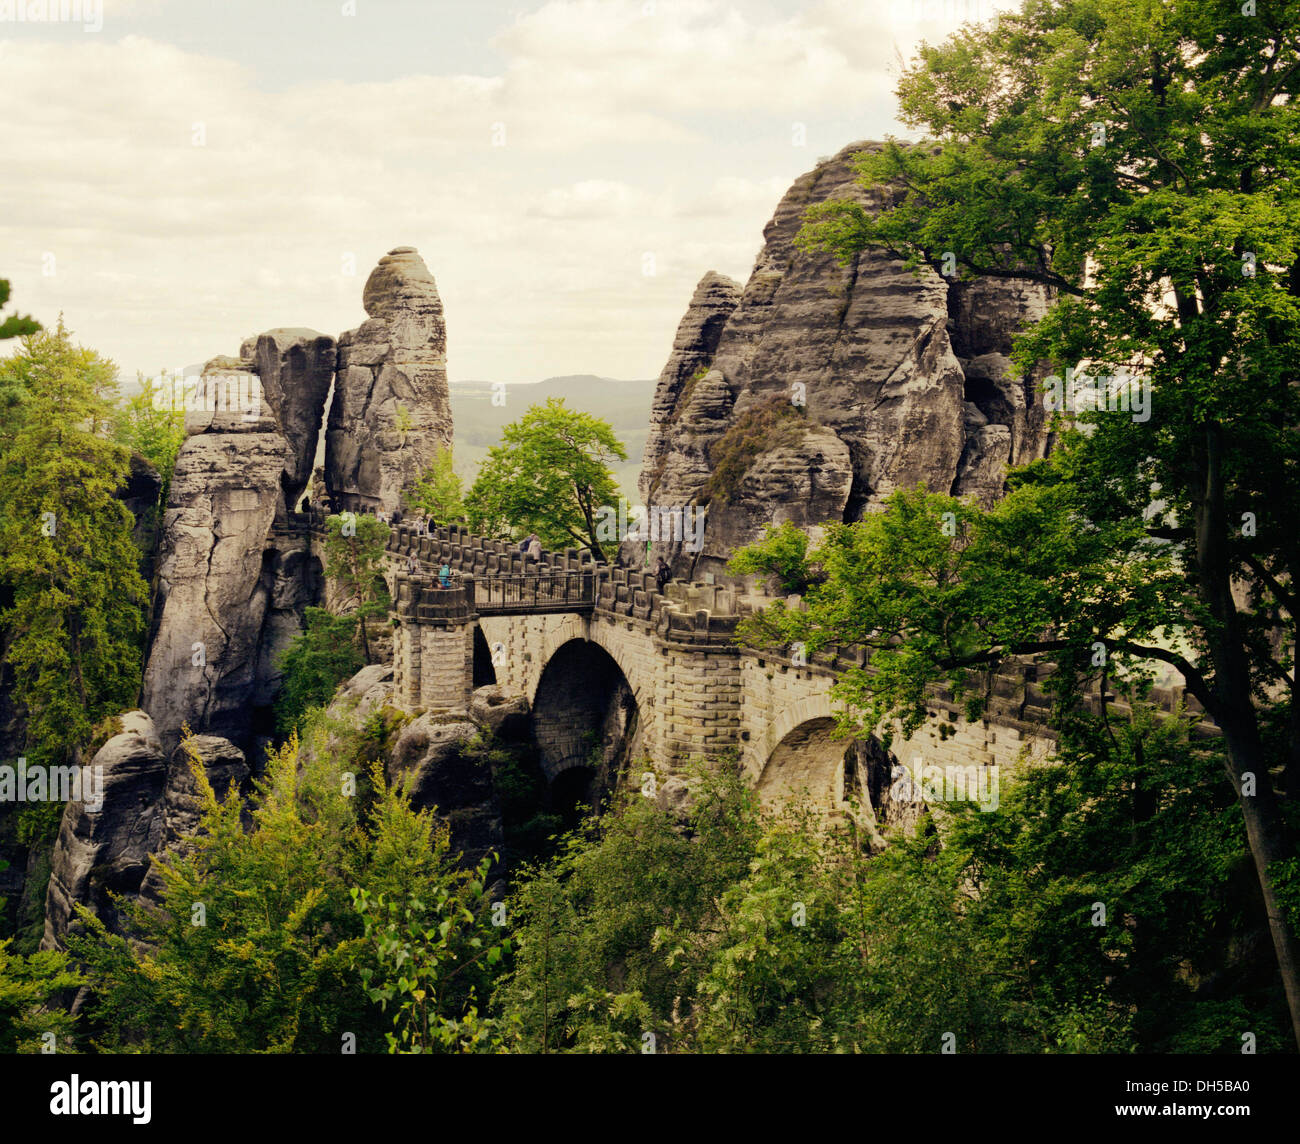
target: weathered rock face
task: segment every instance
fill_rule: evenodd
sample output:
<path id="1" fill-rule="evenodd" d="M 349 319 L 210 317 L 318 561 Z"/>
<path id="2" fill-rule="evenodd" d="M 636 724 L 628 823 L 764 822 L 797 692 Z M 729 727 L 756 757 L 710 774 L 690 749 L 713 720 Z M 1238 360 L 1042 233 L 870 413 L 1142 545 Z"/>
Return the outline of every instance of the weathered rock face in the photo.
<path id="1" fill-rule="evenodd" d="M 472 721 L 444 716 L 423 715 L 406 726 L 394 748 L 388 770 L 390 782 L 402 779 L 416 809 L 435 808 L 437 817 L 449 826 L 453 851 L 463 851 L 466 863 L 473 864 L 501 848 L 504 836 L 501 816 L 495 793 L 491 768 L 467 753 L 464 747 L 479 734 L 479 726 Z"/>
<path id="2" fill-rule="evenodd" d="M 142 711 L 130 711 L 121 716 L 123 731 L 106 742 L 89 763 L 102 774 L 102 804 L 94 809 L 83 801 L 68 802 L 52 856 L 51 873 L 46 900 L 44 948 L 54 948 L 73 920 L 75 902 L 88 906 L 111 927 L 117 925 L 117 913 L 109 894 L 135 895 L 139 890 L 148 869 L 150 857 L 162 841 L 163 823 L 160 807 L 167 774 L 166 757 L 152 720 Z"/>
<path id="3" fill-rule="evenodd" d="M 288 508 L 294 507 L 310 479 L 329 390 L 334 378 L 337 351 L 334 338 L 309 329 L 297 328 L 277 328 L 260 335 L 252 348 L 265 399 L 271 408 L 289 447 L 283 481 Z"/>
<path id="4" fill-rule="evenodd" d="M 688 408 L 692 399 L 707 401 L 707 393 L 695 393 L 716 352 L 723 328 L 741 300 L 741 285 L 725 276 L 709 271 L 698 284 L 690 304 L 677 329 L 672 352 L 660 376 L 651 411 L 651 433 L 647 442 L 640 485 L 643 496 L 653 496 L 665 476 L 664 467 L 676 456 L 670 451 L 676 437 L 672 432 L 673 421 L 689 412 L 697 418 L 702 414 Z"/>
<path id="5" fill-rule="evenodd" d="M 131 454 L 127 479 L 117 495 L 131 513 L 134 521 L 133 537 L 141 552 L 140 567 L 141 576 L 147 582 L 152 580 L 160 533 L 161 515 L 159 501 L 163 481 L 157 469 L 144 457 L 138 453 Z"/>
<path id="6" fill-rule="evenodd" d="M 178 455 L 166 511 L 155 598 L 155 629 L 144 674 L 142 705 L 152 716 L 166 755 L 175 749 L 186 721 L 194 731 L 207 730 L 241 741 L 247 734 L 263 629 L 270 595 L 270 565 L 275 561 L 270 532 L 278 514 L 283 519 L 282 478 L 290 451 L 265 403 L 260 409 L 203 411 L 187 418 L 188 437 Z M 217 358 L 204 369 L 204 382 L 230 377 L 245 385 L 257 379 L 250 370 L 236 370 L 239 359 Z"/>
<path id="7" fill-rule="evenodd" d="M 929 488 L 989 500 L 1000 493 L 1004 466 L 1042 456 L 1048 446 L 1044 413 L 1032 379 L 1012 383 L 1005 376 L 1012 335 L 1044 313 L 1051 299 L 1044 288 L 998 280 L 953 284 L 927 269 L 917 277 L 893 257 L 868 249 L 843 266 L 830 254 L 800 250 L 794 243 L 809 205 L 842 198 L 878 212 L 884 193 L 857 185 L 851 156 L 879 144 L 853 144 L 793 183 L 764 232 L 765 245 L 739 298 L 719 275 L 705 276 L 690 304 L 656 393 L 640 488 L 647 505 L 661 509 L 708 505 L 703 549 L 693 553 L 678 539 L 654 544 L 650 560 L 666 555 L 676 575 L 721 574 L 733 549 L 760 537 L 764 526 L 787 518 L 804 528 L 831 520 L 854 520 L 875 509 L 890 492 L 924 482 Z M 728 472 L 718 461 L 736 453 L 737 435 L 749 438 L 742 473 Z M 628 543 L 622 556 L 635 567 L 644 560 L 645 544 Z"/>
<path id="8" fill-rule="evenodd" d="M 508 694 L 495 684 L 475 689 L 472 694 L 470 711 L 471 719 L 496 737 L 508 740 L 522 740 L 528 737 L 530 730 L 530 706 L 525 696 Z"/>
<path id="9" fill-rule="evenodd" d="M 155 811 L 159 819 L 158 841 L 159 853 L 179 848 L 197 830 L 202 812 L 198 788 L 189 757 L 184 747 L 178 747 L 172 754 L 167 766 L 165 783 L 160 802 Z M 250 772 L 244 753 L 228 740 L 217 736 L 197 735 L 190 742 L 218 799 L 223 800 L 246 793 Z M 160 902 L 164 884 L 156 862 L 152 862 L 140 886 L 140 897 L 155 904 Z"/>
<path id="10" fill-rule="evenodd" d="M 279 684 L 278 657 L 301 628 L 303 611 L 321 597 L 321 573 L 304 537 L 288 536 L 283 526 L 308 481 L 334 365 L 334 339 L 307 329 L 276 329 L 245 341 L 237 358 L 220 356 L 207 363 L 200 378 L 200 398 L 186 416 L 187 437 L 178 455 L 164 520 L 155 599 L 154 631 L 144 676 L 143 706 L 153 715 L 165 752 L 174 751 L 186 722 L 195 731 L 208 730 L 247 745 L 257 709 L 269 706 Z"/>
<path id="11" fill-rule="evenodd" d="M 326 441 L 326 479 L 334 511 L 380 508 L 388 513 L 401 507 L 401 493 L 425 472 L 439 450 L 452 445 L 452 423 L 446 369 L 446 335 L 442 307 L 434 280 L 414 247 L 397 247 L 382 258 L 365 285 L 363 303 L 370 320 L 340 338 L 335 393 L 331 406 Z"/>

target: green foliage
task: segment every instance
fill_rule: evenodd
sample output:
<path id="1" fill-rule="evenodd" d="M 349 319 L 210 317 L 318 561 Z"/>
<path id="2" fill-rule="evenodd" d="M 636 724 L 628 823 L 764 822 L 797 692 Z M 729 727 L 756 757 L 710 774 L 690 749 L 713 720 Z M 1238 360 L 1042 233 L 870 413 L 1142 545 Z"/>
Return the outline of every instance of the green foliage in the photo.
<path id="1" fill-rule="evenodd" d="M 783 396 L 775 395 L 766 401 L 746 410 L 734 419 L 725 432 L 710 448 L 711 473 L 706 486 L 707 495 L 723 503 L 735 495 L 757 456 L 781 447 L 798 445 L 804 435 L 804 419 L 799 409 Z"/>
<path id="2" fill-rule="evenodd" d="M 82 978 L 70 967 L 67 955 L 57 951 L 38 951 L 26 957 L 11 952 L 11 940 L 0 940 L 0 1054 L 41 1052 L 44 1045 L 43 1034 L 52 1033 L 59 1052 L 68 1052 L 74 1049 L 72 1036 L 75 1020 L 59 1004 L 59 993 L 77 989 L 82 983 Z"/>
<path id="3" fill-rule="evenodd" d="M 452 449 L 439 449 L 431 466 L 404 495 L 408 508 L 442 526 L 466 523 L 467 519 L 461 480 L 454 470 Z"/>
<path id="4" fill-rule="evenodd" d="M 809 573 L 807 558 L 809 539 L 807 532 L 787 521 L 776 527 L 768 526 L 762 539 L 738 551 L 729 564 L 728 569 L 734 576 L 757 574 L 775 577 L 781 591 L 788 594 L 803 594 L 809 586 L 813 575 Z"/>
<path id="5" fill-rule="evenodd" d="M 955 613 L 955 627 L 970 643 L 943 658 L 1060 646 L 1054 632 L 1029 634 L 1008 609 L 1018 606 L 1076 640 L 1095 607 L 1099 639 L 1124 641 L 1131 655 L 1168 662 L 1225 733 L 1229 772 L 1238 788 L 1260 776 L 1258 793 L 1241 799 L 1296 1037 L 1300 1043 L 1300 942 L 1277 899 L 1274 872 L 1296 855 L 1297 822 L 1274 790 L 1295 787 L 1286 771 L 1300 755 L 1300 696 L 1274 647 L 1280 630 L 1291 641 L 1299 612 L 1293 523 L 1300 511 L 1300 442 L 1288 428 L 1300 422 L 1300 393 L 1292 382 L 1300 344 L 1300 103 L 1300 45 L 1286 33 L 1300 13 L 1295 3 L 1216 6 L 1185 0 L 1135 6 L 1125 0 L 1028 0 L 984 27 L 967 26 L 941 45 L 925 45 L 898 82 L 902 119 L 929 137 L 918 147 L 890 144 L 861 161 L 865 182 L 883 188 L 890 208 L 872 215 L 856 203 L 828 203 L 810 213 L 801 241 L 847 260 L 866 247 L 895 252 L 913 265 L 1050 285 L 1059 293 L 1046 318 L 1018 341 L 1013 359 L 1022 372 L 1043 361 L 1058 375 L 1086 360 L 1093 375 L 1143 374 L 1150 388 L 1138 410 L 1079 413 L 1080 427 L 1034 480 L 1069 486 L 1040 496 L 1057 509 L 1022 514 L 1050 526 L 1046 538 L 1020 534 L 1015 552 L 1001 558 L 997 609 Z M 934 658 L 934 636 L 902 630 L 917 679 Z M 1133 646 L 1164 624 L 1181 625 L 1182 654 Z M 1011 577 L 1042 559 L 1049 567 L 1044 591 Z M 1094 537 L 1118 538 L 1128 566 L 1093 544 Z M 1060 558 L 1073 544 L 1085 558 L 1072 574 Z M 984 639 L 972 625 L 985 615 L 1000 629 Z M 1172 548 L 1163 565 L 1140 546 Z M 1048 614 L 1037 606 L 1054 595 L 1061 610 Z M 1009 626 L 1021 627 L 1018 641 L 1001 641 Z M 1139 581 L 1155 565 L 1155 584 Z"/>
<path id="6" fill-rule="evenodd" d="M 535 532 L 545 547 L 561 549 L 571 545 L 589 548 L 598 561 L 606 558 L 597 538 L 597 516 L 602 506 L 617 505 L 619 492 L 610 463 L 626 460 L 626 451 L 607 423 L 588 414 L 568 409 L 562 399 L 550 398 L 544 406 L 534 406 L 518 421 L 506 427 L 501 444 L 491 449 L 465 502 L 471 528 L 490 535 L 509 536 Z"/>
<path id="7" fill-rule="evenodd" d="M 713 779 L 687 822 L 640 795 L 622 798 L 604 819 L 567 838 L 555 859 L 527 870 L 508 905 L 518 951 L 513 970 L 496 992 L 495 1014 L 518 1025 L 513 1047 L 526 1051 L 635 1052 L 654 1034 L 657 1052 L 938 1052 L 951 1032 L 957 1052 L 1234 1052 L 1243 1028 L 1257 1030 L 1262 1052 L 1286 1049 L 1286 1012 L 1275 985 L 1247 950 L 1262 921 L 1250 896 L 1249 856 L 1242 823 L 1221 783 L 1222 751 L 1212 740 L 1192 740 L 1190 722 L 1139 709 L 1131 720 L 1090 720 L 1070 729 L 1057 759 L 1026 765 L 1020 782 L 1004 783 L 997 812 L 955 802 L 871 856 L 852 822 L 832 822 L 807 806 L 759 814 L 744 783 Z M 1107 905 L 1106 925 L 1093 924 L 1098 901 Z"/>
<path id="8" fill-rule="evenodd" d="M 510 938 L 495 938 L 483 921 L 490 905 L 484 892 L 495 857 L 486 857 L 472 874 L 393 898 L 356 888 L 352 893 L 355 910 L 362 917 L 369 956 L 379 967 L 364 966 L 358 973 L 369 997 L 390 1014 L 395 1031 L 385 1034 L 390 1053 L 468 1052 L 493 1051 L 503 1044 L 500 1022 L 479 1015 L 478 998 L 487 996 L 491 969 L 510 953 Z M 435 836 L 435 852 L 446 850 L 445 831 Z"/>
<path id="9" fill-rule="evenodd" d="M 137 569 L 139 555 L 132 539 L 132 516 L 116 495 L 127 475 L 128 451 L 102 437 L 112 417 L 109 396 L 116 387 L 114 366 L 91 351 L 75 346 L 61 322 L 57 330 L 24 336 L 16 354 L 0 362 L 0 402 L 7 406 L 0 437 L 0 617 L 6 660 L 14 672 L 14 694 L 27 712 L 27 752 L 35 764 L 60 763 L 88 739 L 97 720 L 134 704 L 140 679 L 139 653 L 148 595 Z"/>
<path id="10" fill-rule="evenodd" d="M 368 931 L 353 902 L 353 890 L 369 901 L 474 901 L 466 872 L 456 869 L 444 835 L 427 812 L 415 813 L 400 792 L 386 785 L 379 767 L 371 772 L 368 811 L 345 792 L 340 764 L 326 753 L 324 737 L 302 753 L 295 738 L 270 758 L 247 832 L 239 799 L 217 800 L 197 758 L 191 760 L 203 810 L 199 831 L 181 850 L 155 858 L 163 885 L 161 907 L 138 902 L 127 907 L 131 940 L 111 934 L 84 908 L 79 915 L 86 932 L 69 936 L 68 947 L 85 968 L 96 995 L 93 1013 L 100 1048 L 166 1052 L 341 1052 L 344 1034 L 355 1033 L 357 1051 L 383 1051 L 391 1023 L 366 994 L 361 981 L 384 983 L 391 964 L 379 947 L 383 929 Z M 471 1027 L 476 979 L 469 968 L 458 985 L 440 990 L 438 1016 Z M 440 968 L 452 976 L 460 966 L 441 956 Z"/>
<path id="11" fill-rule="evenodd" d="M 701 776 L 687 832 L 679 829 L 672 816 L 635 791 L 625 794 L 602 821 L 591 820 L 563 842 L 553 861 L 531 869 L 509 899 L 508 914 L 515 937 L 515 967 L 497 995 L 498 1010 L 519 1022 L 515 1047 L 523 1051 L 579 1051 L 598 1042 L 626 1047 L 646 1032 L 655 1032 L 664 1046 L 683 1034 L 675 1017 L 689 1004 L 706 955 L 714 898 L 745 871 L 758 832 L 753 797 L 736 775 Z M 626 1026 L 629 1012 L 650 1021 L 638 1029 Z"/>
<path id="12" fill-rule="evenodd" d="M 18 336 L 34 334 L 40 329 L 40 324 L 28 316 L 15 313 L 5 316 L 0 322 L 0 341 Z M 0 308 L 4 307 L 8 302 L 11 290 L 9 280 L 0 279 Z"/>
<path id="13" fill-rule="evenodd" d="M 391 531 L 388 525 L 373 516 L 365 514 L 342 513 L 330 516 L 326 522 L 325 551 L 325 574 L 337 582 L 348 605 L 365 664 L 372 662 L 367 627 L 369 620 L 386 614 L 390 603 L 382 575 L 385 547 Z"/>
<path id="14" fill-rule="evenodd" d="M 298 728 L 308 710 L 327 705 L 339 686 L 364 666 L 364 658 L 356 643 L 357 621 L 354 615 L 335 617 L 323 608 L 308 607 L 304 615 L 306 627 L 302 633 L 294 638 L 280 658 L 281 684 L 275 703 L 277 728 L 286 734 Z"/>
<path id="15" fill-rule="evenodd" d="M 137 373 L 140 392 L 128 398 L 120 399 L 114 413 L 113 440 L 145 457 L 163 478 L 159 501 L 164 508 L 168 501 L 170 485 L 178 452 L 185 439 L 184 408 L 174 408 L 174 395 L 168 383 L 149 378 Z"/>

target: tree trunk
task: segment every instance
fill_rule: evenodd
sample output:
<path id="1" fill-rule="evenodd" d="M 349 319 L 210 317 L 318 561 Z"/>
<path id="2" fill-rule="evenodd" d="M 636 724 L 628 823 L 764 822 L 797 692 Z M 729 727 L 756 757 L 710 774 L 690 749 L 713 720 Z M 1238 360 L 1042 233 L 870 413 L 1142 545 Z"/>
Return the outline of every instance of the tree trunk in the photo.
<path id="1" fill-rule="evenodd" d="M 1213 672 L 1214 709 L 1210 711 L 1224 736 L 1229 770 L 1242 811 L 1261 889 L 1296 1042 L 1300 1048 L 1300 949 L 1277 896 L 1271 865 L 1290 856 L 1289 840 L 1273 786 L 1252 695 L 1253 677 L 1232 589 L 1227 546 L 1228 528 L 1222 467 L 1223 433 L 1220 424 L 1207 424 L 1202 457 L 1203 495 L 1195 503 L 1195 559 L 1199 590 L 1212 618 L 1205 631 Z M 1254 794 L 1246 794 L 1242 785 L 1252 775 Z"/>

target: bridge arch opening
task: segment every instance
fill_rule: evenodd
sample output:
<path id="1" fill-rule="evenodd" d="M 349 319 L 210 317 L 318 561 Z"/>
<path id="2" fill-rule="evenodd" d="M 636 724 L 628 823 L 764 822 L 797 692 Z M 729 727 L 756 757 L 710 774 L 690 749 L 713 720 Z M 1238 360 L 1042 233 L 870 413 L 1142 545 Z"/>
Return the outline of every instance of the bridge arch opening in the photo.
<path id="1" fill-rule="evenodd" d="M 532 712 L 534 735 L 549 784 L 552 809 L 571 827 L 582 816 L 584 808 L 597 813 L 604 807 L 639 745 L 639 713 L 633 692 L 616 661 L 599 645 L 577 637 L 562 645 L 546 664 L 537 687 Z"/>
<path id="2" fill-rule="evenodd" d="M 472 668 L 474 689 L 486 686 L 496 685 L 498 682 L 490 648 L 482 629 L 476 623 L 474 627 L 473 644 L 473 663 Z"/>
<path id="3" fill-rule="evenodd" d="M 803 800 L 828 813 L 851 813 L 856 803 L 855 818 L 872 826 L 892 823 L 890 785 L 898 759 L 875 738 L 847 739 L 835 735 L 835 719 L 824 716 L 808 719 L 790 730 L 774 748 L 758 779 L 757 790 L 765 805 Z"/>

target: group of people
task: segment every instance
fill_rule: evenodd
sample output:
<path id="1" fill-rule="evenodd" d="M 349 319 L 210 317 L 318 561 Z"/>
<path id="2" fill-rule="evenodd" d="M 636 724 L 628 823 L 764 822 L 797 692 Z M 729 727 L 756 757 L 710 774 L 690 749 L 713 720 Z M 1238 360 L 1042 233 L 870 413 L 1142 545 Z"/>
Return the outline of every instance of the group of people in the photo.
<path id="1" fill-rule="evenodd" d="M 452 571 L 448 563 L 444 561 L 438 571 L 439 586 L 444 589 L 452 587 Z M 421 571 L 421 563 L 414 554 L 409 554 L 407 558 L 407 571 L 409 576 L 417 576 Z"/>

